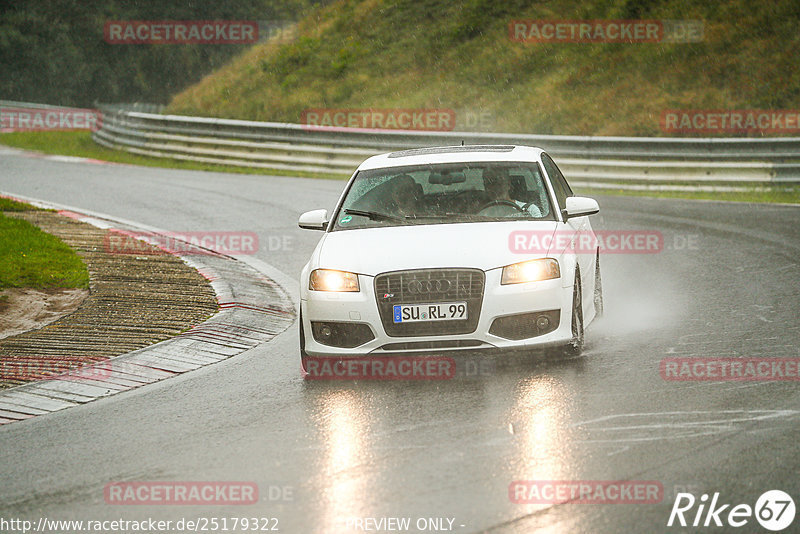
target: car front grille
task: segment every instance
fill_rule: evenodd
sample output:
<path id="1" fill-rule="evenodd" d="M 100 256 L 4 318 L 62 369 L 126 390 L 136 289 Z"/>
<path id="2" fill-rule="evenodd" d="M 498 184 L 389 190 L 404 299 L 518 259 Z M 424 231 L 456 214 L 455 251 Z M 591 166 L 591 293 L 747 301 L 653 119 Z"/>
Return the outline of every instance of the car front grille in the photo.
<path id="1" fill-rule="evenodd" d="M 465 334 L 475 331 L 480 316 L 485 280 L 484 272 L 477 269 L 417 269 L 419 270 L 398 271 L 380 274 L 375 279 L 375 292 L 381 320 L 387 335 L 395 337 L 431 335 Z M 403 323 L 393 323 L 393 306 L 400 304 L 435 304 L 445 302 L 467 302 L 467 319 Z"/>

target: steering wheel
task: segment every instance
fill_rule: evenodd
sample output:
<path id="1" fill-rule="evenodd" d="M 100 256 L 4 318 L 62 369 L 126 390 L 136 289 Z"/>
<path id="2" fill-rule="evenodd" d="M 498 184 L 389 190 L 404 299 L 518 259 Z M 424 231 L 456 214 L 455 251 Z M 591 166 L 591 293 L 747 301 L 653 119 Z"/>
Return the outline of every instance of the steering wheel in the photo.
<path id="1" fill-rule="evenodd" d="M 477 213 L 479 214 L 484 211 L 494 206 L 509 206 L 513 208 L 520 213 L 526 213 L 526 210 L 519 206 L 515 202 L 508 200 L 495 200 L 488 203 L 481 208 Z"/>
<path id="2" fill-rule="evenodd" d="M 477 190 L 462 190 L 457 192 L 450 197 L 448 207 L 454 211 L 465 211 L 468 209 L 473 209 L 479 200 L 471 198 L 469 196 L 478 192 Z"/>

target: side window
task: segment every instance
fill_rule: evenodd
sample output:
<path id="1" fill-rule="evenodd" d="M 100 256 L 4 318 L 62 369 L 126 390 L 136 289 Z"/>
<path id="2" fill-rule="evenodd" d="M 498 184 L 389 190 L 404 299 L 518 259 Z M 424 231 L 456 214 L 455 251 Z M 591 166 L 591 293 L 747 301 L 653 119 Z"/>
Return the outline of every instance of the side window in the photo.
<path id="1" fill-rule="evenodd" d="M 558 167 L 553 160 L 553 165 L 555 168 L 559 180 L 562 184 L 566 192 L 568 197 L 575 196 L 568 183 Z"/>
<path id="2" fill-rule="evenodd" d="M 549 177 L 555 193 L 557 201 L 559 205 L 559 209 L 563 209 L 565 206 L 566 198 L 573 195 L 563 176 L 553 160 L 548 155 L 543 153 L 542 156 L 542 162 Z"/>

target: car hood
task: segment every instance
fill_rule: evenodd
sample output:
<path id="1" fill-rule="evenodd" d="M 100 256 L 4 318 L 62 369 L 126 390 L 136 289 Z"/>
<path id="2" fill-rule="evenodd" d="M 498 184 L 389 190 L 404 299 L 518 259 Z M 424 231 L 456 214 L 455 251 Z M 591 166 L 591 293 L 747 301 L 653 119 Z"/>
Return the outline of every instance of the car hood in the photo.
<path id="1" fill-rule="evenodd" d="M 511 249 L 508 237 L 515 231 L 554 232 L 559 223 L 551 221 L 501 222 L 422 225 L 373 228 L 330 232 L 326 233 L 318 248 L 317 262 L 320 268 L 344 270 L 372 276 L 388 271 L 424 268 L 451 267 L 469 267 L 487 270 L 530 259 L 547 256 L 543 253 L 527 254 L 514 253 Z"/>

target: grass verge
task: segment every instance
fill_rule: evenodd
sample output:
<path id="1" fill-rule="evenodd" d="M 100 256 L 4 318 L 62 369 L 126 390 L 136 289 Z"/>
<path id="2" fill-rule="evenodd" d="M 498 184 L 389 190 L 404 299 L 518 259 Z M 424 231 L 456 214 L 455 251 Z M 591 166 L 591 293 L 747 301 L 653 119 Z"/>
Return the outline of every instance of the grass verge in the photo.
<path id="1" fill-rule="evenodd" d="M 761 186 L 748 191 L 722 191 L 718 192 L 702 191 L 671 191 L 649 190 L 636 190 L 626 189 L 622 184 L 620 189 L 576 187 L 572 188 L 579 194 L 588 196 L 599 195 L 632 196 L 658 198 L 669 198 L 724 201 L 754 203 L 775 203 L 800 204 L 800 186 Z"/>
<path id="2" fill-rule="evenodd" d="M 35 210 L 35 207 L 4 198 L 0 198 L 0 289 L 15 287 L 24 287 L 41 289 L 50 288 L 88 288 L 89 276 L 86 267 L 78 255 L 68 246 L 56 237 L 45 232 L 27 221 L 6 216 L 1 211 L 14 211 Z M 0 298 L 0 303 L 6 299 Z"/>
<path id="3" fill-rule="evenodd" d="M 17 201 L 10 198 L 0 196 L 0 212 L 10 212 L 33 211 L 41 211 L 41 209 L 33 206 L 29 204 Z"/>

